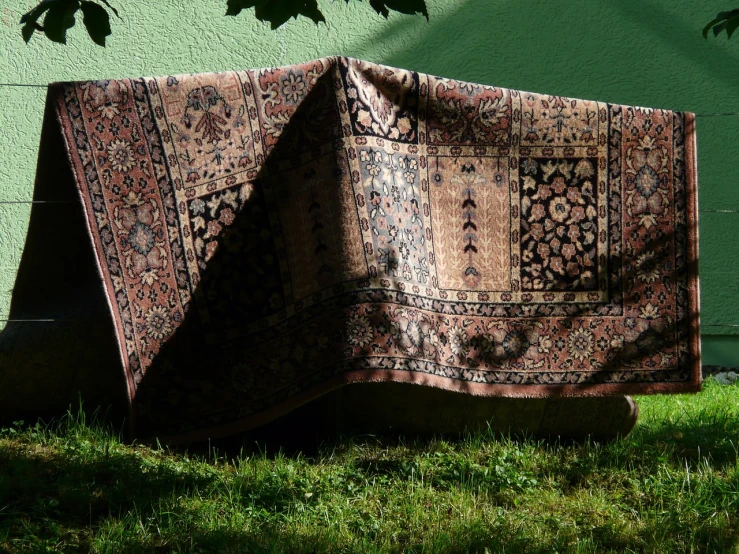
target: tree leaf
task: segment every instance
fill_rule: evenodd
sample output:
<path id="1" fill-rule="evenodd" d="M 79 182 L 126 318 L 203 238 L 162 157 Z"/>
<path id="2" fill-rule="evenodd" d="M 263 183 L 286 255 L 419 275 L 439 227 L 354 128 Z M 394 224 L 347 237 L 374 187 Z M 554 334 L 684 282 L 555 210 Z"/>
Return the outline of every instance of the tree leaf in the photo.
<path id="1" fill-rule="evenodd" d="M 22 24 L 29 22 L 36 22 L 41 15 L 47 10 L 51 7 L 56 0 L 44 0 L 29 11 L 22 15 L 20 22 Z"/>
<path id="2" fill-rule="evenodd" d="M 730 11 L 721 12 L 717 15 L 717 19 L 727 19 L 731 18 L 736 15 L 739 14 L 739 9 L 735 9 Z"/>
<path id="3" fill-rule="evenodd" d="M 86 0 L 81 2 L 81 9 L 83 13 L 83 22 L 91 39 L 98 45 L 105 47 L 106 37 L 111 34 L 110 19 L 108 12 L 100 5 L 91 1 Z"/>
<path id="4" fill-rule="evenodd" d="M 296 18 L 301 15 L 309 18 L 316 23 L 324 22 L 325 18 L 319 8 L 316 0 L 228 0 L 226 15 L 236 16 L 246 9 L 254 8 L 256 18 L 261 21 L 269 22 L 273 30 L 279 27 L 286 22 L 292 17 Z"/>
<path id="5" fill-rule="evenodd" d="M 286 22 L 292 17 L 297 17 L 299 8 L 299 2 L 291 0 L 261 0 L 256 2 L 255 11 L 255 15 L 258 20 L 270 22 L 272 30 L 276 29 Z"/>
<path id="6" fill-rule="evenodd" d="M 256 18 L 262 21 L 270 22 L 272 30 L 278 28 L 292 17 L 296 18 L 301 15 L 310 19 L 317 24 L 321 22 L 325 22 L 325 18 L 319 8 L 316 0 L 227 0 L 227 15 L 238 16 L 244 9 L 254 8 Z M 410 15 L 421 14 L 428 20 L 429 16 L 425 0 L 369 0 L 370 4 L 375 11 L 385 17 L 389 16 L 390 10 Z M 345 0 L 347 4 L 351 0 Z"/>
<path id="7" fill-rule="evenodd" d="M 370 4 L 375 11 L 387 18 L 389 15 L 389 11 L 396 11 L 400 13 L 411 15 L 422 14 L 428 21 L 429 17 L 425 0 L 370 0 Z"/>
<path id="8" fill-rule="evenodd" d="M 114 14 L 114 15 L 120 19 L 122 19 L 118 12 L 116 8 L 110 4 L 108 0 L 101 0 Z"/>
<path id="9" fill-rule="evenodd" d="M 243 9 L 247 9 L 253 7 L 254 3 L 247 0 L 227 0 L 227 7 L 226 16 L 235 16 L 240 14 Z"/>
<path id="10" fill-rule="evenodd" d="M 739 8 L 732 10 L 718 13 L 716 17 L 705 26 L 702 31 L 704 38 L 708 39 L 708 32 L 712 29 L 714 36 L 718 36 L 722 31 L 726 30 L 729 39 L 739 24 L 738 22 L 735 26 L 733 20 L 739 16 Z M 732 25 L 731 29 L 728 25 Z"/>
<path id="11" fill-rule="evenodd" d="M 23 15 L 20 22 L 22 26 L 21 33 L 27 44 L 36 30 L 43 31 L 50 40 L 66 44 L 66 31 L 75 25 L 75 14 L 81 8 L 84 16 L 83 22 L 91 39 L 96 43 L 105 46 L 106 37 L 111 34 L 110 17 L 104 7 L 91 0 L 41 0 L 36 6 Z M 227 8 L 226 15 L 237 16 L 244 10 L 254 8 L 255 16 L 261 21 L 269 22 L 273 30 L 281 26 L 291 18 L 307 17 L 317 24 L 326 20 L 318 5 L 317 0 L 227 0 Z M 377 13 L 388 17 L 390 10 L 406 14 L 421 14 L 429 19 L 425 0 L 369 0 L 370 4 Z M 120 19 L 119 11 L 108 0 L 96 0 L 111 11 Z M 44 25 L 39 25 L 38 20 L 45 12 Z M 706 37 L 709 27 L 703 32 Z"/>
<path id="12" fill-rule="evenodd" d="M 727 38 L 731 38 L 731 37 L 734 32 L 739 26 L 739 14 L 728 21 L 726 27 L 727 34 Z"/>
<path id="13" fill-rule="evenodd" d="M 75 14 L 80 7 L 78 0 L 57 0 L 49 9 L 46 14 L 44 21 L 44 32 L 49 39 L 55 42 L 66 44 L 66 34 L 67 30 L 75 25 Z"/>
<path id="14" fill-rule="evenodd" d="M 29 42 L 35 30 L 41 29 L 39 24 L 37 22 L 40 16 L 48 10 L 49 10 L 55 1 L 45 0 L 21 16 L 20 22 L 23 26 L 21 32 L 25 42 Z"/>
<path id="15" fill-rule="evenodd" d="M 316 0 L 306 0 L 302 2 L 303 6 L 300 12 L 300 14 L 311 19 L 316 24 L 327 21 L 326 20 L 319 8 Z"/>
<path id="16" fill-rule="evenodd" d="M 27 23 L 22 27 L 21 32 L 23 38 L 26 43 L 28 43 L 33 35 L 33 34 L 36 29 L 36 23 Z"/>
<path id="17" fill-rule="evenodd" d="M 714 36 L 718 36 L 718 35 L 726 26 L 726 21 L 723 21 L 714 26 L 713 30 Z"/>
<path id="18" fill-rule="evenodd" d="M 708 38 L 708 34 L 711 29 L 714 25 L 720 21 L 720 19 L 716 18 L 711 21 L 703 28 L 702 33 L 704 38 L 706 39 Z"/>

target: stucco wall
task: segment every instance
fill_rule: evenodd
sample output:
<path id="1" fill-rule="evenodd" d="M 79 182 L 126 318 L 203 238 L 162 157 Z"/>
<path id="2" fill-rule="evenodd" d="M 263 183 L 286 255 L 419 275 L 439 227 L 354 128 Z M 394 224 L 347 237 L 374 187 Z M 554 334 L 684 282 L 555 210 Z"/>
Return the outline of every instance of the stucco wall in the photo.
<path id="1" fill-rule="evenodd" d="M 395 15 L 384 21 L 364 3 L 319 0 L 330 23 L 317 27 L 308 21 L 292 21 L 274 33 L 247 13 L 237 18 L 224 17 L 225 0 L 168 0 L 152 2 L 110 1 L 119 7 L 124 21 L 113 21 L 114 33 L 105 49 L 92 45 L 81 27 L 71 30 L 66 48 L 36 36 L 27 47 L 22 41 L 17 20 L 36 0 L 0 0 L 0 240 L 0 320 L 6 318 L 27 230 L 45 91 L 42 85 L 52 81 L 109 78 L 240 69 L 289 64 L 334 53 L 448 77 L 518 89 L 626 104 L 693 111 L 699 114 L 739 112 L 739 39 L 703 40 L 699 32 L 703 24 L 732 3 L 725 0 L 559 0 L 429 0 L 430 23 L 419 17 Z M 703 117 L 698 120 L 702 310 L 704 361 L 739 366 L 739 313 L 735 296 L 739 288 L 739 214 L 720 211 L 739 209 L 739 150 L 737 143 L 739 117 Z"/>

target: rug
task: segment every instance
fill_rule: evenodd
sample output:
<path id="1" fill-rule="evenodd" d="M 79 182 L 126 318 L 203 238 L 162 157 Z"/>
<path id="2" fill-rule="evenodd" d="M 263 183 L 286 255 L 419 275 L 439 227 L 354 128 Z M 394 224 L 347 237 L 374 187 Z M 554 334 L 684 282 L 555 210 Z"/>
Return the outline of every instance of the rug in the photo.
<path id="1" fill-rule="evenodd" d="M 346 383 L 384 381 L 411 383 L 482 396 L 535 397 L 582 396 L 691 392 L 700 389 L 696 148 L 693 114 L 558 97 L 456 81 L 342 57 L 331 57 L 282 68 L 217 73 L 55 84 L 49 87 L 81 198 L 117 338 L 136 433 L 176 441 L 211 437 L 253 428 Z"/>

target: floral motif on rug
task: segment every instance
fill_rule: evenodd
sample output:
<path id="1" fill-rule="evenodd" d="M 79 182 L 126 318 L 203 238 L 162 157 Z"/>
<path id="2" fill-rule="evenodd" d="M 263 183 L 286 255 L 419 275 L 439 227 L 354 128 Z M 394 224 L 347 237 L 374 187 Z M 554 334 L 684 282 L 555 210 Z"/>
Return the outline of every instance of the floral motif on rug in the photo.
<path id="1" fill-rule="evenodd" d="M 283 68 L 53 85 L 52 92 L 110 304 L 138 433 L 185 439 L 223 434 L 259 425 L 337 386 L 356 381 L 409 382 L 479 395 L 526 397 L 692 392 L 700 387 L 697 260 L 697 190 L 694 115 L 529 93 L 456 81 L 336 56 Z"/>

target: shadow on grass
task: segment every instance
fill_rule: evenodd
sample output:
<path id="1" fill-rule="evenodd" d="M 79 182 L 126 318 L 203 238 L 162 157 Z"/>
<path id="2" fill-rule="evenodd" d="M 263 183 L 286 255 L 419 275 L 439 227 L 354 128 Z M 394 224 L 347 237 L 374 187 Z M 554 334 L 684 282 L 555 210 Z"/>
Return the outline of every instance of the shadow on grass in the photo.
<path id="1" fill-rule="evenodd" d="M 219 497 L 219 477 L 180 469 L 174 464 L 156 464 L 132 453 L 89 458 L 78 448 L 50 455 L 3 447 L 0 452 L 0 551 L 44 550 L 49 545 L 65 544 L 64 552 L 114 549 L 119 552 L 291 552 L 298 553 L 375 550 L 361 533 L 337 535 L 322 525 L 302 525 L 289 520 L 289 513 L 303 495 L 302 489 L 283 486 L 277 479 L 270 483 L 268 474 L 257 479 L 239 478 L 230 488 L 236 499 L 231 505 Z M 464 529 L 446 529 L 433 539 L 438 551 L 451 552 L 481 551 L 484 546 L 502 545 L 504 537 L 513 533 L 513 529 L 492 530 L 479 522 L 463 524 Z M 411 538 L 402 534 L 391 541 L 398 552 L 413 545 L 403 543 Z M 224 514 L 224 507 L 241 513 L 248 522 L 236 523 Z M 216 509 L 205 505 L 210 501 L 221 504 Z M 551 548 L 542 546 L 534 552 L 550 552 Z"/>
<path id="2" fill-rule="evenodd" d="M 659 455 L 681 463 L 687 462 L 699 462 L 708 457 L 713 468 L 723 470 L 734 466 L 739 458 L 739 417 L 717 418 L 711 414 L 705 421 L 680 421 L 676 423 L 665 422 L 652 426 L 637 427 L 632 438 L 636 447 L 643 450 L 645 456 Z"/>
<path id="3" fill-rule="evenodd" d="M 96 541 L 120 552 L 168 552 L 172 551 L 251 552 L 273 551 L 276 544 L 298 553 L 329 549 L 330 543 L 318 536 L 303 536 L 296 531 L 252 525 L 253 531 L 240 531 L 229 528 L 211 528 L 202 520 L 212 514 L 198 502 L 218 499 L 218 473 L 197 472 L 176 463 L 157 463 L 131 452 L 91 457 L 78 449 L 52 454 L 31 453 L 18 449 L 1 448 L 0 453 L 0 551 L 38 549 L 44 544 L 57 544 L 71 537 L 74 548 L 65 547 L 64 551 L 87 551 L 95 548 Z M 256 524 L 288 508 L 295 500 L 291 489 L 263 486 L 251 488 L 248 479 L 243 479 L 239 494 L 250 500 L 250 507 L 242 506 Z"/>
<path id="4" fill-rule="evenodd" d="M 86 525 L 95 523 L 106 517 L 142 507 L 156 504 L 163 495 L 190 494 L 211 484 L 212 477 L 178 469 L 177 465 L 155 464 L 129 451 L 125 454 L 117 453 L 108 456 L 88 457 L 79 448 L 61 453 L 31 453 L 16 449 L 2 448 L 0 455 L 0 502 L 4 507 L 0 514 L 36 517 L 48 517 L 67 523 L 78 521 Z"/>
<path id="5" fill-rule="evenodd" d="M 728 450 L 729 438 L 737 436 L 739 422 L 727 412 L 726 416 L 685 416 L 672 426 L 656 421 L 639 427 L 630 440 L 597 447 L 590 443 L 570 447 L 555 443 L 508 440 L 500 441 L 481 433 L 454 441 L 394 435 L 331 437 L 316 452 L 322 459 L 333 450 L 340 456 L 348 452 L 351 469 L 337 468 L 337 482 L 311 477 L 298 460 L 312 454 L 298 447 L 270 451 L 265 442 L 254 441 L 256 451 L 283 456 L 281 464 L 258 458 L 237 469 L 210 462 L 191 464 L 192 454 L 165 455 L 141 446 L 121 447 L 108 435 L 75 435 L 75 431 L 61 429 L 59 442 L 52 448 L 43 447 L 44 441 L 6 441 L 0 449 L 0 550 L 33 551 L 65 542 L 64 551 L 115 550 L 129 552 L 325 552 L 422 551 L 449 552 L 547 552 L 572 550 L 574 541 L 583 540 L 588 546 L 580 551 L 608 551 L 641 550 L 648 536 L 654 545 L 663 540 L 695 545 L 695 551 L 731 551 L 739 542 L 739 530 L 710 518 L 693 517 L 683 505 L 654 518 L 644 514 L 658 509 L 660 498 L 639 499 L 631 508 L 640 512 L 638 530 L 625 528 L 617 522 L 602 521 L 588 530 L 560 526 L 556 515 L 530 514 L 517 503 L 497 502 L 498 495 L 516 497 L 525 503 L 545 492 L 545 479 L 526 471 L 518 458 L 537 457 L 557 481 L 571 485 L 561 489 L 563 514 L 568 518 L 581 517 L 563 503 L 580 488 L 597 487 L 613 470 L 628 471 L 631 477 L 655 476 L 661 462 L 678 473 L 690 448 L 712 457 L 714 469 L 728 468 L 737 452 Z M 460 489 L 479 496 L 486 512 L 470 517 L 442 516 L 443 524 L 422 533 L 401 522 L 382 522 L 374 529 L 372 517 L 360 509 L 341 515 L 341 521 L 330 521 L 304 493 L 315 490 L 313 500 L 329 493 L 342 503 L 341 479 L 361 487 L 383 475 L 397 484 L 418 476 L 420 456 L 432 457 L 432 468 L 426 482 L 436 490 Z M 728 481 L 705 483 L 706 494 L 694 508 L 722 512 L 728 500 L 718 488 L 735 486 Z M 487 443 L 485 461 L 468 453 Z M 283 420 L 285 437 L 299 421 Z M 378 490 L 393 488 L 379 479 Z M 115 446 L 105 450 L 106 440 Z"/>
<path id="6" fill-rule="evenodd" d="M 541 520 L 534 528 L 523 528 L 514 518 L 506 517 L 491 520 L 483 515 L 467 518 L 451 518 L 427 534 L 419 533 L 408 525 L 391 523 L 393 534 L 372 529 L 370 520 L 365 530 L 362 514 L 350 514 L 344 522 L 344 532 L 335 531 L 329 522 L 320 522 L 321 517 L 306 518 L 307 522 L 297 522 L 291 516 L 302 493 L 301 489 L 281 486 L 277 480 L 270 487 L 263 475 L 258 481 L 245 477 L 239 480 L 244 487 L 230 486 L 235 503 L 223 498 L 217 476 L 178 470 L 175 464 L 152 464 L 134 454 L 114 454 L 104 459 L 85 459 L 83 454 L 74 451 L 50 456 L 3 449 L 0 455 L 0 548 L 10 551 L 41 550 L 43 545 L 64 544 L 63 551 L 172 552 L 289 552 L 299 554 L 318 552 L 386 552 L 425 551 L 452 553 L 492 551 L 548 553 L 568 548 L 573 540 L 572 533 L 541 532 Z M 605 525 L 594 538 L 597 543 L 611 548 L 622 543 L 617 532 Z"/>

